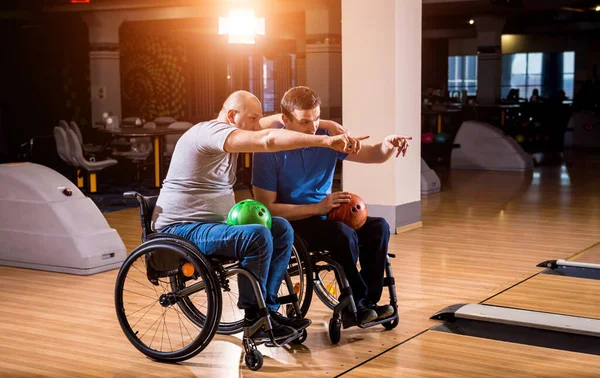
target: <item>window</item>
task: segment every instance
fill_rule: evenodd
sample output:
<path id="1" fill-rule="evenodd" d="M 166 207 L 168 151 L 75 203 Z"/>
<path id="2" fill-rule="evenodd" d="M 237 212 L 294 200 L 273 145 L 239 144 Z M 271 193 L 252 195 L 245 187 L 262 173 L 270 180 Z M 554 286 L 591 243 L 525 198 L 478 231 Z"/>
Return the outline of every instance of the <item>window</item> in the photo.
<path id="1" fill-rule="evenodd" d="M 574 78 L 574 68 L 575 52 L 552 53 L 521 53 L 517 54 L 503 55 L 502 60 L 502 97 L 506 98 L 510 89 L 514 88 L 519 89 L 519 98 L 529 99 L 532 95 L 534 89 L 538 89 L 540 94 L 545 97 L 549 97 L 555 94 L 559 90 L 563 89 L 567 97 L 572 98 L 573 94 Z"/>
<path id="2" fill-rule="evenodd" d="M 263 57 L 263 111 L 266 113 L 275 111 L 275 89 L 274 66 L 274 61 Z"/>
<path id="3" fill-rule="evenodd" d="M 448 92 L 467 90 L 468 95 L 475 96 L 477 89 L 477 56 L 474 55 L 470 56 L 450 56 L 448 59 Z"/>
<path id="4" fill-rule="evenodd" d="M 562 84 L 563 89 L 567 97 L 571 99 L 573 98 L 574 92 L 573 94 L 574 89 L 575 53 L 571 51 L 569 52 L 564 52 L 562 55 L 563 59 Z"/>
<path id="5" fill-rule="evenodd" d="M 520 53 L 518 54 L 504 55 L 502 59 L 503 70 L 502 87 L 502 97 L 505 98 L 510 90 L 514 88 L 519 90 L 519 97 L 529 99 L 536 88 L 540 91 L 544 85 L 543 68 L 543 53 Z"/>

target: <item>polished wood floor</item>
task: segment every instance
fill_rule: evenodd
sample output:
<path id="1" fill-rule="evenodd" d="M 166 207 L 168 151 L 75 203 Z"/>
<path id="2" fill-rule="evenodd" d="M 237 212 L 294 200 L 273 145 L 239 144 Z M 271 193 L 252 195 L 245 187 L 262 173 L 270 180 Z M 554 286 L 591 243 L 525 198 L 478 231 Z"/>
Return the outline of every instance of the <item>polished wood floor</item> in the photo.
<path id="1" fill-rule="evenodd" d="M 485 302 L 484 304 L 559 314 L 600 319 L 600 281 L 588 279 L 544 274 L 540 274 L 512 288 Z"/>
<path id="2" fill-rule="evenodd" d="M 332 313 L 315 298 L 309 316 L 313 321 L 306 344 L 282 349 L 259 347 L 265 355 L 265 366 L 258 372 L 250 372 L 243 364 L 239 337 L 219 336 L 199 356 L 179 364 L 161 364 L 148 360 L 127 341 L 116 320 L 113 298 L 116 270 L 86 277 L 5 267 L 0 267 L 3 281 L 0 300 L 0 376 L 74 376 L 78 377 L 199 376 L 231 377 L 246 376 L 309 377 L 336 376 L 348 372 L 355 376 L 448 376 L 469 375 L 530 376 L 594 376 L 600 368 L 600 357 L 589 356 L 426 331 L 438 323 L 428 317 L 446 306 L 458 303 L 479 303 L 536 275 L 541 269 L 535 266 L 541 261 L 572 257 L 600 242 L 600 181 L 591 179 L 600 173 L 600 165 L 576 164 L 568 167 L 539 167 L 533 174 L 463 171 L 440 171 L 443 181 L 443 192 L 422 198 L 423 228 L 392 236 L 389 250 L 399 257 L 392 261 L 400 304 L 400 325 L 391 332 L 380 327 L 364 330 L 354 328 L 343 330 L 340 345 L 331 346 L 327 334 L 327 323 Z M 129 250 L 139 245 L 140 227 L 136 208 L 105 214 L 109 224 L 118 230 Z M 548 355 L 556 356 L 550 365 L 564 373 L 577 360 L 576 375 L 555 373 L 550 368 L 538 370 Z"/>
<path id="3" fill-rule="evenodd" d="M 583 251 L 575 256 L 572 260 L 575 261 L 596 264 L 600 264 L 600 243 L 599 245 L 595 245 L 592 247 L 588 249 Z"/>
<path id="4" fill-rule="evenodd" d="M 596 376 L 600 362 L 600 357 L 531 346 L 509 343 L 435 331 L 428 332 L 405 343 L 377 358 L 349 372 L 343 377 L 363 377 L 376 378 L 399 377 L 504 377 L 508 378 L 519 377 L 584 377 L 588 378 Z"/>

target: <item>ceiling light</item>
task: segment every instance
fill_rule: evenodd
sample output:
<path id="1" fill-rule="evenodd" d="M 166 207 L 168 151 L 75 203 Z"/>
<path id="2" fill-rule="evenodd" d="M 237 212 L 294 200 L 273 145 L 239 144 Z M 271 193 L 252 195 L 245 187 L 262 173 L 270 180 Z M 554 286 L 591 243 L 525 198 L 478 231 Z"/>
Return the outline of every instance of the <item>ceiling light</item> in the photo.
<path id="1" fill-rule="evenodd" d="M 253 9 L 249 8 L 238 8 L 236 9 L 230 9 L 227 18 L 219 17 L 219 34 L 228 34 L 229 38 L 229 43 L 255 44 L 255 40 L 254 37 L 258 34 L 265 35 L 265 18 L 257 18 Z"/>

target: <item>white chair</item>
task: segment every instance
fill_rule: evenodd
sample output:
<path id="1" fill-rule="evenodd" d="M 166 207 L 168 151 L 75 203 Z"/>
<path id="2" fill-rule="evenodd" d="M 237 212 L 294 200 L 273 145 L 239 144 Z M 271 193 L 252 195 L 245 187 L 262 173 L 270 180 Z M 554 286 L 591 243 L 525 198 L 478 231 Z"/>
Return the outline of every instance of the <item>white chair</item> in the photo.
<path id="1" fill-rule="evenodd" d="M 140 177 L 140 165 L 145 166 L 148 157 L 153 151 L 152 142 L 150 138 L 146 137 L 139 138 L 130 138 L 131 149 L 128 151 L 119 151 L 113 152 L 113 156 L 118 157 L 125 158 L 131 160 L 136 166 L 136 180 L 139 181 Z M 155 129 L 157 125 L 153 122 L 147 122 L 142 128 L 149 129 Z"/>
<path id="2" fill-rule="evenodd" d="M 158 117 L 153 120 L 154 124 L 155 123 L 159 126 L 167 126 L 177 121 L 175 118 L 171 117 Z"/>
<path id="3" fill-rule="evenodd" d="M 79 167 L 87 171 L 89 179 L 89 188 L 91 193 L 95 193 L 97 191 L 96 182 L 96 173 L 106 168 L 114 165 L 118 163 L 118 161 L 113 159 L 107 159 L 100 161 L 89 161 L 85 159 L 82 147 L 76 135 L 71 129 L 66 132 L 69 147 L 71 151 L 72 157 L 77 163 Z"/>
<path id="4" fill-rule="evenodd" d="M 60 158 L 66 163 L 71 166 L 78 167 L 77 161 L 73 157 L 67 138 L 66 132 L 64 128 L 56 126 L 53 131 L 57 152 Z"/>
<path id="5" fill-rule="evenodd" d="M 58 154 L 61 159 L 62 160 L 69 165 L 76 168 L 75 173 L 78 188 L 83 188 L 84 184 L 83 177 L 81 174 L 81 170 L 70 145 L 67 135 L 68 128 L 69 127 L 65 128 L 66 122 L 62 121 L 59 126 L 54 127 L 54 137 Z"/>
<path id="6" fill-rule="evenodd" d="M 77 137 L 77 138 L 82 146 L 83 149 L 86 154 L 92 154 L 99 153 L 103 149 L 103 145 L 84 144 L 82 134 L 76 122 L 72 121 L 69 124 L 69 128 L 74 132 Z"/>

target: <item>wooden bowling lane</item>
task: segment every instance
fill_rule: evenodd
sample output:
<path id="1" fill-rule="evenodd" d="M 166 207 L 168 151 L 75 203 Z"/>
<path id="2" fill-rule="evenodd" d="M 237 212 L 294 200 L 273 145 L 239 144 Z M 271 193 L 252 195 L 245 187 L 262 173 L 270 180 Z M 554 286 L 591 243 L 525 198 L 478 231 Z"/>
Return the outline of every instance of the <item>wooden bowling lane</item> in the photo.
<path id="1" fill-rule="evenodd" d="M 600 281 L 578 278 L 544 274 L 540 274 L 513 287 L 486 301 L 483 304 L 559 314 L 600 319 Z"/>
<path id="2" fill-rule="evenodd" d="M 428 331 L 348 372 L 342 377 L 368 377 L 372 378 L 397 377 L 513 377 L 594 377 L 600 369 L 600 357 L 596 356 L 550 349 L 434 331 Z"/>
<path id="3" fill-rule="evenodd" d="M 600 243 L 597 243 L 589 248 L 577 254 L 568 260 L 570 261 L 585 262 L 585 263 L 600 264 Z"/>

